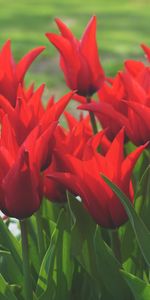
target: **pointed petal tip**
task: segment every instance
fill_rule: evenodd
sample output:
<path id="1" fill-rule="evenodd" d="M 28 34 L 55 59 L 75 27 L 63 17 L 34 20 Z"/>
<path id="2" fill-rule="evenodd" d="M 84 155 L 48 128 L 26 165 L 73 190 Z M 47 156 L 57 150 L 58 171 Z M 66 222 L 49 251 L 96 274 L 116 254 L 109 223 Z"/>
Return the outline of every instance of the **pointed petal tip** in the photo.
<path id="1" fill-rule="evenodd" d="M 90 26 L 95 25 L 96 27 L 97 19 L 96 15 L 94 15 L 90 18 L 89 23 Z"/>
<path id="2" fill-rule="evenodd" d="M 4 45 L 11 45 L 11 39 L 8 39 L 5 43 Z"/>
<path id="3" fill-rule="evenodd" d="M 64 24 L 60 18 L 57 17 L 53 20 L 55 20 L 55 22 L 59 28 L 59 25 Z"/>
<path id="4" fill-rule="evenodd" d="M 64 37 L 64 32 L 65 34 L 67 30 L 68 33 L 68 29 L 70 31 L 66 24 L 60 19 L 56 17 L 55 20 L 56 23 L 59 30 Z"/>
<path id="5" fill-rule="evenodd" d="M 50 32 L 46 32 L 45 35 L 48 39 L 49 37 L 49 36 L 51 33 Z"/>
<path id="6" fill-rule="evenodd" d="M 70 91 L 66 94 L 63 96 L 67 96 L 71 98 L 76 92 L 76 90 L 72 90 Z"/>
<path id="7" fill-rule="evenodd" d="M 121 134 L 123 135 L 125 131 L 125 126 L 122 126 L 122 127 L 119 132 L 118 135 Z"/>
<path id="8" fill-rule="evenodd" d="M 92 20 L 96 21 L 97 19 L 96 15 L 94 15 L 96 14 L 92 15 L 91 20 Z"/>
<path id="9" fill-rule="evenodd" d="M 148 60 L 150 61 L 150 47 L 146 46 L 148 45 L 142 44 L 140 45 L 144 52 Z"/>
<path id="10" fill-rule="evenodd" d="M 5 53 L 5 51 L 7 51 L 11 52 L 11 41 L 9 38 L 2 46 L 0 50 L 0 52 L 4 53 L 3 52 Z"/>
<path id="11" fill-rule="evenodd" d="M 45 34 L 45 35 L 51 43 L 54 43 L 56 38 L 60 36 L 59 35 L 54 33 L 48 32 L 46 33 Z"/>
<path id="12" fill-rule="evenodd" d="M 114 140 L 118 140 L 122 142 L 123 144 L 124 140 L 125 130 L 125 126 L 122 126 L 122 127 L 119 132 L 118 132 L 114 138 Z"/>
<path id="13" fill-rule="evenodd" d="M 41 52 L 45 50 L 46 48 L 46 46 L 40 46 L 35 48 L 32 50 L 36 49 L 40 51 L 38 52 Z"/>
<path id="14" fill-rule="evenodd" d="M 42 94 L 45 88 L 46 84 L 47 83 L 42 83 L 37 89 L 38 92 L 42 92 L 40 93 Z"/>
<path id="15" fill-rule="evenodd" d="M 140 47 L 144 50 L 149 47 L 147 46 L 143 43 L 142 44 L 141 42 Z"/>
<path id="16" fill-rule="evenodd" d="M 31 52 L 35 52 L 34 51 L 40 54 L 40 53 L 46 49 L 46 46 L 40 46 L 36 47 L 33 47 L 35 48 L 31 49 L 29 53 Z M 27 54 L 28 54 L 28 53 L 27 52 Z"/>
<path id="17" fill-rule="evenodd" d="M 140 147 L 143 147 L 145 149 L 150 145 L 150 140 L 148 141 L 144 144 Z"/>

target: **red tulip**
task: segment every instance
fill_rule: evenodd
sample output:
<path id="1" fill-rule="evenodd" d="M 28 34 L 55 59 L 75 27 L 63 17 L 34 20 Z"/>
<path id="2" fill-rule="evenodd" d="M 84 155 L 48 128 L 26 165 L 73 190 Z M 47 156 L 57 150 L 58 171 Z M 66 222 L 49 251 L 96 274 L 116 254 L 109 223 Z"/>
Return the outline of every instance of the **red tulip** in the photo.
<path id="1" fill-rule="evenodd" d="M 135 62 L 126 62 L 125 66 L 126 66 L 128 71 L 120 72 L 118 76 L 114 80 L 111 87 L 107 84 L 105 84 L 99 93 L 100 99 L 98 103 L 93 101 L 89 104 L 82 104 L 79 108 L 88 110 L 93 112 L 97 117 L 101 123 L 103 128 L 108 128 L 107 135 L 111 141 L 123 125 L 125 127 L 126 137 L 132 141 L 136 145 L 140 145 L 150 140 L 150 124 L 149 120 L 150 116 L 150 71 L 149 67 L 142 65 L 138 66 L 134 68 Z"/>
<path id="2" fill-rule="evenodd" d="M 134 144 L 139 145 L 140 145 L 150 140 L 150 125 L 149 121 L 150 115 L 150 109 L 149 105 L 150 101 L 150 90 L 148 86 L 148 81 L 150 84 L 150 75 L 149 73 L 146 80 L 146 72 L 144 72 L 142 81 L 140 84 L 138 81 L 135 77 L 133 77 L 128 73 L 123 73 L 122 76 L 122 80 L 123 80 L 127 95 L 127 100 L 123 101 L 127 108 L 128 108 L 128 112 L 127 116 L 129 124 L 130 130 L 130 132 L 127 131 L 128 136 Z M 144 87 L 144 83 L 145 81 L 145 85 Z"/>
<path id="3" fill-rule="evenodd" d="M 20 219 L 28 217 L 38 210 L 40 206 L 42 200 L 43 194 L 43 184 L 42 180 L 41 171 L 48 167 L 51 159 L 52 151 L 54 140 L 53 136 L 56 125 L 56 123 L 51 124 L 45 131 L 41 133 L 40 126 L 35 127 L 27 138 L 21 146 L 21 147 L 18 146 L 14 132 L 6 114 L 3 119 L 2 127 L 2 131 L 0 143 L 0 163 L 1 167 L 0 172 L 0 210 L 8 216 L 14 217 Z"/>
<path id="4" fill-rule="evenodd" d="M 120 201 L 104 181 L 100 175 L 102 173 L 119 186 L 128 197 L 133 204 L 133 191 L 131 179 L 131 174 L 134 166 L 139 156 L 142 152 L 146 145 L 140 147 L 125 158 L 123 154 L 123 139 L 124 133 L 122 129 L 114 140 L 105 156 L 103 156 L 96 152 L 87 160 L 77 158 L 72 155 L 61 155 L 60 151 L 57 154 L 60 164 L 66 168 L 66 172 L 58 172 L 49 174 L 49 178 L 53 178 L 62 184 L 73 193 L 80 196 L 85 207 L 97 223 L 106 228 L 115 228 L 123 224 L 128 219 L 125 211 Z"/>
<path id="5" fill-rule="evenodd" d="M 26 98 L 26 94 L 25 94 L 23 89 L 20 84 L 17 92 L 17 96 L 16 103 L 15 107 L 12 107 L 8 100 L 4 97 L 0 95 L 0 105 L 5 114 L 7 114 L 12 127 L 13 127 L 16 137 L 18 145 L 21 145 L 28 135 L 32 130 L 34 128 L 39 124 L 42 132 L 48 127 L 51 122 L 57 121 L 60 116 L 73 95 L 73 92 L 68 93 L 55 103 L 52 103 L 52 105 L 49 105 L 45 111 L 41 99 L 44 88 L 44 85 L 42 85 L 32 94 L 30 98 Z"/>
<path id="6" fill-rule="evenodd" d="M 17 91 L 19 83 L 23 84 L 23 81 L 25 74 L 32 63 L 35 59 L 45 48 L 46 47 L 39 47 L 34 49 L 29 52 L 16 64 L 12 55 L 11 50 L 11 42 L 8 40 L 4 45 L 0 53 L 0 95 L 2 95 L 8 99 L 12 106 L 15 106 L 16 101 Z"/>
<path id="7" fill-rule="evenodd" d="M 87 127 L 87 124 L 83 121 L 79 121 L 81 122 L 76 122 L 75 126 L 72 127 L 69 132 L 64 131 L 61 127 L 58 127 L 55 133 L 56 144 L 55 148 L 59 149 L 60 152 L 65 155 L 65 153 L 74 153 L 78 158 L 78 156 L 82 156 L 84 151 L 84 146 L 92 135 L 92 131 L 90 127 L 91 126 Z M 63 202 L 67 201 L 66 197 L 66 193 L 64 188 L 63 186 L 52 179 L 49 179 L 47 176 L 49 173 L 57 171 L 62 169 L 61 168 L 60 166 L 57 162 L 57 157 L 53 154 L 52 162 L 46 170 L 45 169 L 44 176 L 44 192 L 46 197 L 50 200 L 54 202 Z"/>
<path id="8" fill-rule="evenodd" d="M 91 19 L 80 41 L 77 40 L 72 33 L 61 20 L 57 19 L 56 20 L 57 25 L 61 33 L 61 35 L 51 33 L 47 33 L 46 35 L 52 44 L 57 48 L 60 53 L 61 61 L 60 59 L 60 64 L 65 76 L 68 87 L 73 90 L 77 90 L 77 94 L 84 96 L 90 96 L 98 90 L 102 85 L 104 81 L 104 72 L 101 65 L 98 54 L 98 50 L 96 40 L 96 18 L 94 15 Z"/>
<path id="9" fill-rule="evenodd" d="M 0 199 L 2 212 L 9 216 L 14 217 L 20 219 L 25 218 L 31 215 L 39 209 L 42 198 L 41 187 L 41 183 L 37 172 L 35 167 L 30 165 L 29 160 L 29 153 L 24 149 L 18 156 L 16 160 L 9 169 L 5 177 L 2 181 L 0 191 L 1 189 L 1 194 Z M 3 152 L 0 153 L 0 158 L 3 159 L 5 158 Z M 6 160 L 5 163 L 6 165 Z"/>
<path id="10" fill-rule="evenodd" d="M 93 137 L 91 127 L 89 124 L 89 118 L 86 118 L 80 121 L 76 122 L 73 127 L 71 123 L 71 126 L 69 132 L 64 131 L 61 127 L 57 127 L 57 129 L 55 132 L 56 146 L 55 146 L 51 164 L 49 166 L 44 173 L 44 191 L 45 195 L 49 200 L 57 202 L 62 202 L 66 201 L 66 194 L 65 189 L 62 184 L 59 183 L 53 179 L 48 178 L 47 175 L 54 172 L 59 171 L 65 171 L 65 167 L 59 163 L 57 156 L 57 152 L 61 153 L 61 155 L 65 156 L 67 152 L 67 154 L 71 154 L 78 158 L 83 159 L 89 159 L 93 153 L 93 149 L 97 148 L 100 141 L 101 141 L 101 151 L 106 152 L 109 146 L 109 142 L 106 138 L 103 131 L 94 136 Z M 56 153 L 55 151 L 56 148 Z"/>
<path id="11" fill-rule="evenodd" d="M 88 110 L 94 112 L 95 115 L 100 122 L 101 125 L 104 129 L 107 128 L 106 134 L 108 138 L 112 141 L 121 128 L 124 126 L 130 131 L 129 127 L 129 123 L 127 118 L 128 108 L 122 100 L 123 99 L 125 99 L 126 92 L 121 78 L 121 73 L 118 73 L 116 77 L 114 79 L 111 85 L 105 82 L 103 86 L 99 92 L 98 91 L 99 102 L 92 100 L 91 103 L 87 103 L 83 104 L 77 108 Z"/>

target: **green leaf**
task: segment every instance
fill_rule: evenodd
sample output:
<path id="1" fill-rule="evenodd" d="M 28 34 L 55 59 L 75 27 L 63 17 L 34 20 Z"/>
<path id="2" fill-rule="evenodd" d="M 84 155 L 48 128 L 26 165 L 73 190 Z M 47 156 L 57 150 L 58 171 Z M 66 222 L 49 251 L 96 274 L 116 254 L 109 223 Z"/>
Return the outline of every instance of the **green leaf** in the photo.
<path id="1" fill-rule="evenodd" d="M 124 193 L 113 183 L 106 177 L 103 174 L 102 176 L 104 180 L 114 192 L 118 197 L 123 205 L 127 213 L 133 229 L 136 236 L 136 238 L 140 248 L 145 260 L 150 267 L 150 233 L 140 217 L 139 218 L 135 210 L 130 201 Z"/>
<path id="2" fill-rule="evenodd" d="M 46 199 L 44 199 L 44 201 L 42 203 L 41 209 L 42 213 L 42 217 L 46 217 L 45 218 L 55 222 L 56 223 L 60 214 L 60 213 L 62 209 L 63 207 L 64 209 L 65 204 L 58 203 L 52 202 Z"/>
<path id="3" fill-rule="evenodd" d="M 72 284 L 73 273 L 74 267 L 73 259 L 71 253 L 71 220 L 70 213 L 67 207 L 65 208 L 63 212 L 61 219 L 58 223 L 57 227 L 59 231 L 57 247 L 56 256 L 56 271 L 57 269 L 56 278 L 56 284 L 58 288 L 56 290 L 56 299 L 60 299 L 65 300 L 71 298 L 69 297 L 70 293 Z"/>
<path id="4" fill-rule="evenodd" d="M 52 229 L 50 231 L 51 233 L 53 229 L 49 246 L 42 262 L 41 266 L 37 283 L 36 292 L 38 299 L 43 300 L 47 298 L 45 297 L 55 298 L 56 294 L 56 280 L 57 276 L 56 261 L 57 248 L 58 244 L 59 230 L 59 223 L 61 224 L 63 217 L 64 213 L 64 209 L 63 208 L 60 212 L 58 219 L 57 224 L 53 222 L 49 222 L 49 226 L 52 225 Z"/>
<path id="5" fill-rule="evenodd" d="M 78 299 L 85 300 L 83 299 L 92 300 L 92 299 L 96 300 L 100 299 L 101 292 L 104 287 L 100 279 L 98 274 L 98 270 L 99 266 L 97 266 L 96 259 L 96 255 L 94 251 L 94 236 L 96 228 L 96 225 L 91 217 L 84 208 L 82 203 L 77 200 L 74 196 L 68 193 L 68 202 L 70 210 L 70 214 L 72 217 L 72 224 L 71 239 L 72 249 L 71 251 L 72 255 L 75 259 L 75 267 L 73 277 L 72 287 L 72 291 L 71 299 L 76 300 L 74 299 Z M 92 290 L 92 295 L 90 294 Z"/>
<path id="6" fill-rule="evenodd" d="M 143 152 L 140 156 L 137 162 L 136 163 L 136 164 L 133 171 L 134 176 L 133 177 L 133 181 L 134 187 L 137 186 L 137 183 L 140 182 L 142 177 L 145 172 L 145 170 L 146 170 L 149 163 L 149 153 L 145 148 L 145 152 L 144 150 Z M 136 148 L 136 146 L 134 146 L 132 150 L 130 149 L 128 153 L 129 153 L 133 152 Z"/>
<path id="7" fill-rule="evenodd" d="M 101 235 L 100 228 L 97 227 L 97 228 L 94 241 L 97 261 L 98 270 L 100 279 L 101 279 L 105 287 L 111 295 L 111 299 L 118 300 L 125 300 L 130 299 L 130 292 L 127 285 L 124 280 L 120 274 L 120 270 L 121 266 L 114 256 L 114 255 L 111 249 L 103 240 Z"/>
<path id="8" fill-rule="evenodd" d="M 44 235 L 46 244 L 46 250 L 49 247 L 50 241 L 55 228 L 56 228 L 56 223 L 48 218 L 44 217 L 42 217 L 42 222 Z"/>
<path id="9" fill-rule="evenodd" d="M 138 193 L 136 193 L 135 198 L 135 207 L 138 214 L 142 219 L 149 230 L 150 230 L 150 220 L 149 216 L 150 206 L 150 165 L 148 165 L 137 187 Z"/>
<path id="10" fill-rule="evenodd" d="M 95 278 L 97 270 L 96 269 L 95 261 L 93 258 L 93 238 L 95 233 L 96 227 L 96 225 L 89 214 L 86 211 L 83 207 L 83 204 L 76 199 L 73 195 L 69 194 L 68 193 L 68 198 L 69 206 L 71 211 L 73 223 L 72 228 L 72 255 L 77 258 L 80 263 L 85 270 L 94 278 Z"/>
<path id="11" fill-rule="evenodd" d="M 23 279 L 22 273 L 20 271 L 18 267 L 13 259 L 13 258 L 10 252 L 8 251 L 0 250 L 0 272 L 7 281 L 12 284 L 16 283 L 22 285 Z M 15 269 L 15 273 L 14 271 Z"/>
<path id="12" fill-rule="evenodd" d="M 97 226 L 84 208 L 82 203 L 78 201 L 73 196 L 69 194 L 69 203 L 71 211 L 73 215 L 74 222 L 72 228 L 72 253 L 76 258 L 86 272 L 90 275 L 91 279 L 90 281 L 84 276 L 83 271 L 79 279 L 82 281 L 86 289 L 89 290 L 89 296 L 90 294 L 90 289 L 91 289 L 97 292 L 97 297 L 95 294 L 95 299 L 100 299 L 100 294 L 103 299 L 109 299 L 118 300 L 122 299 L 126 300 L 130 294 L 129 288 L 128 287 L 124 280 L 120 275 L 120 265 L 115 258 L 110 248 L 106 245 L 101 236 L 100 232 L 100 228 L 96 230 Z M 78 297 L 82 299 L 89 299 L 85 293 L 85 292 L 80 286 L 80 282 L 76 284 L 78 291 Z"/>
<path id="13" fill-rule="evenodd" d="M 124 262 L 131 257 L 134 253 L 137 245 L 135 235 L 130 222 L 127 222 L 125 225 L 120 227 L 119 230 L 120 241 L 121 249 L 121 254 L 122 262 Z"/>
<path id="14" fill-rule="evenodd" d="M 0 300 L 17 300 L 16 296 L 13 293 L 11 288 L 5 280 L 1 274 L 0 275 Z"/>
<path id="15" fill-rule="evenodd" d="M 43 300 L 50 298 L 58 300 L 60 299 L 64 300 L 69 299 L 72 283 L 73 269 L 74 263 L 73 265 L 73 260 L 71 256 L 71 237 L 70 233 L 71 229 L 70 222 L 70 214 L 67 208 L 62 210 L 58 220 L 57 224 L 55 224 L 55 230 L 51 238 L 51 241 L 47 255 L 48 256 L 44 258 L 48 267 L 46 268 L 42 262 L 41 270 L 39 276 L 37 291 L 38 299 Z M 48 229 L 47 223 L 46 228 L 51 234 L 52 229 Z M 52 228 L 54 228 L 54 222 L 52 222 Z M 40 281 L 42 276 L 42 282 Z"/>
<path id="16" fill-rule="evenodd" d="M 121 271 L 122 274 L 127 283 L 131 290 L 135 298 L 135 300 L 149 300 L 150 298 L 150 284 L 147 283 L 135 276 L 131 274 L 124 271 Z"/>
<path id="17" fill-rule="evenodd" d="M 37 283 L 36 292 L 38 299 L 44 299 L 43 296 L 44 292 L 46 292 L 47 288 L 47 286 L 51 286 L 49 287 L 52 288 L 52 277 L 54 266 L 54 261 L 56 250 L 57 241 L 58 235 L 58 231 L 56 227 L 51 238 L 51 241 L 43 260 L 41 266 Z M 49 294 L 50 299 L 52 291 L 50 289 Z"/>
<path id="18" fill-rule="evenodd" d="M 18 267 L 21 273 L 22 273 L 22 261 L 21 256 L 21 246 L 17 239 L 13 236 L 9 230 L 6 225 L 0 217 L 0 244 L 1 244 L 7 249 L 11 252 L 12 256 Z"/>
<path id="19" fill-rule="evenodd" d="M 137 189 L 136 192 L 135 197 L 136 199 L 139 195 L 143 194 L 141 195 L 145 194 L 146 191 L 147 193 L 147 187 L 150 169 L 150 165 L 148 165 L 146 169 L 145 167 L 145 169 L 140 180 L 137 185 Z"/>
<path id="20" fill-rule="evenodd" d="M 40 262 L 37 249 L 38 249 L 37 236 L 37 232 L 35 216 L 31 216 L 33 217 L 28 218 L 28 236 L 29 250 L 30 260 L 37 275 L 38 275 L 40 267 Z"/>

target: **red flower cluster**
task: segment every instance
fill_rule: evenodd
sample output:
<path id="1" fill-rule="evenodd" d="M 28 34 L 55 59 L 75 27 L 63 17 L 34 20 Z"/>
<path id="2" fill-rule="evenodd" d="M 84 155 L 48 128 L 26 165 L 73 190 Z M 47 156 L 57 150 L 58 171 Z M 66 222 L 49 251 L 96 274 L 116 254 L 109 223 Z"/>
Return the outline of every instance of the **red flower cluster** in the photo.
<path id="1" fill-rule="evenodd" d="M 150 67 L 139 61 L 127 60 L 129 61 L 125 61 L 125 65 L 124 70 L 118 73 L 115 78 L 104 84 L 102 88 L 98 92 L 99 101 L 97 104 L 94 100 L 92 103 L 83 105 L 79 108 L 86 109 L 92 111 L 96 115 L 100 122 L 103 128 L 109 127 L 107 133 L 108 137 L 111 141 L 123 126 L 125 127 L 126 137 L 130 140 L 136 145 L 140 145 L 150 140 L 150 121 L 149 123 L 150 115 Z M 142 44 L 142 46 L 149 61 L 150 59 L 150 48 Z"/>
<path id="2" fill-rule="evenodd" d="M 39 209 L 43 196 L 43 179 L 41 174 L 49 165 L 51 161 L 52 151 L 55 144 L 54 133 L 59 118 L 67 104 L 70 100 L 73 93 L 71 92 L 66 95 L 56 103 L 51 98 L 45 110 L 44 108 L 41 99 L 44 88 L 44 84 L 34 92 L 33 87 L 26 91 L 22 80 L 26 70 L 31 63 L 44 47 L 37 48 L 25 56 L 16 67 L 12 59 L 9 41 L 3 48 L 1 54 L 1 60 L 4 55 L 2 69 L 0 98 L 1 116 L 1 123 L 0 154 L 1 167 L 0 176 L 0 191 L 1 189 L 0 201 L 1 209 L 6 215 L 18 218 L 23 218 L 32 215 L 35 211 Z"/>
<path id="3" fill-rule="evenodd" d="M 118 73 L 114 79 L 107 81 L 99 59 L 96 39 L 96 17 L 92 17 L 80 41 L 77 40 L 63 22 L 56 19 L 61 35 L 50 33 L 46 34 L 49 39 L 60 52 L 60 63 L 68 85 L 72 91 L 56 102 L 51 97 L 45 109 L 42 103 L 42 96 L 44 89 L 44 84 L 35 91 L 33 85 L 26 89 L 23 81 L 26 71 L 35 58 L 43 51 L 44 47 L 36 48 L 23 57 L 17 65 L 14 61 L 11 52 L 9 40 L 0 51 L 0 112 L 1 126 L 0 149 L 0 208 L 6 215 L 18 218 L 26 218 L 39 209 L 43 196 L 54 202 L 61 202 L 66 201 L 66 189 L 70 190 L 75 196 L 80 196 L 84 206 L 92 216 L 97 223 L 105 227 L 112 228 L 118 227 L 127 220 L 127 216 L 121 203 L 101 177 L 102 173 L 109 178 L 120 187 L 133 203 L 134 197 L 131 176 L 135 163 L 147 144 L 141 145 L 150 139 L 150 129 L 149 120 L 150 108 L 149 104 L 150 94 L 150 73 L 149 68 L 140 62 L 129 61 L 125 62 L 125 70 Z M 90 117 L 81 115 L 80 121 L 67 112 L 64 113 L 68 126 L 68 130 L 57 123 L 69 102 L 73 98 L 82 102 L 81 108 L 90 111 Z M 127 138 L 141 146 L 124 158 L 124 130 Z M 94 135 L 92 129 L 95 122 L 94 113 L 104 129 Z M 94 100 L 89 104 L 89 97 L 98 91 L 99 103 Z M 142 46 L 149 60 L 150 60 L 150 48 Z"/>
<path id="4" fill-rule="evenodd" d="M 61 183 L 62 183 L 76 195 L 80 196 L 84 205 L 97 223 L 105 227 L 114 228 L 122 224 L 128 219 L 124 209 L 119 200 L 107 185 L 101 177 L 101 173 L 105 174 L 109 178 L 120 187 L 133 203 L 133 191 L 131 179 L 131 174 L 136 161 L 143 150 L 145 146 L 141 146 L 138 148 L 124 159 L 123 150 L 123 137 L 124 133 L 122 129 L 111 144 L 105 155 L 98 153 L 93 145 L 92 141 L 85 146 L 84 152 L 84 156 L 79 158 L 77 156 L 69 154 L 61 155 L 59 148 L 56 153 L 57 161 L 61 166 L 62 169 L 68 171 L 66 172 L 52 173 L 50 176 L 57 179 Z M 99 144 L 100 145 L 104 142 L 100 139 Z"/>

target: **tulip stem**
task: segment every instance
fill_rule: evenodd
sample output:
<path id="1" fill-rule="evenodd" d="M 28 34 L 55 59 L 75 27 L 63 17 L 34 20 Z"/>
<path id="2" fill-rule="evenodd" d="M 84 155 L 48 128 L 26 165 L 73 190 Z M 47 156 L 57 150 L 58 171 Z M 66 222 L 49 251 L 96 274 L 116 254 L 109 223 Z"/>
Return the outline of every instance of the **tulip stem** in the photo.
<path id="1" fill-rule="evenodd" d="M 95 117 L 93 112 L 89 112 L 90 118 L 91 123 L 94 135 L 95 134 L 97 134 L 98 130 Z M 90 103 L 91 101 L 91 97 L 88 97 L 87 95 L 86 100 L 87 98 L 87 103 Z"/>
<path id="2" fill-rule="evenodd" d="M 22 251 L 23 265 L 24 281 L 24 285 L 25 299 L 28 300 L 30 299 L 31 300 L 33 299 L 32 285 L 31 280 L 31 275 L 29 259 L 28 239 L 27 234 L 27 219 L 23 219 L 25 220 L 20 220 L 21 237 L 22 247 Z"/>
<path id="3" fill-rule="evenodd" d="M 119 235 L 117 230 L 112 230 L 111 233 L 111 246 L 115 256 L 120 263 L 121 263 L 121 255 L 120 244 L 120 240 Z"/>
<path id="4" fill-rule="evenodd" d="M 39 209 L 36 213 L 36 216 L 37 230 L 38 245 L 39 251 L 40 263 L 41 263 L 45 254 L 45 246 L 43 232 L 42 227 L 43 229 L 42 224 L 41 213 Z"/>

